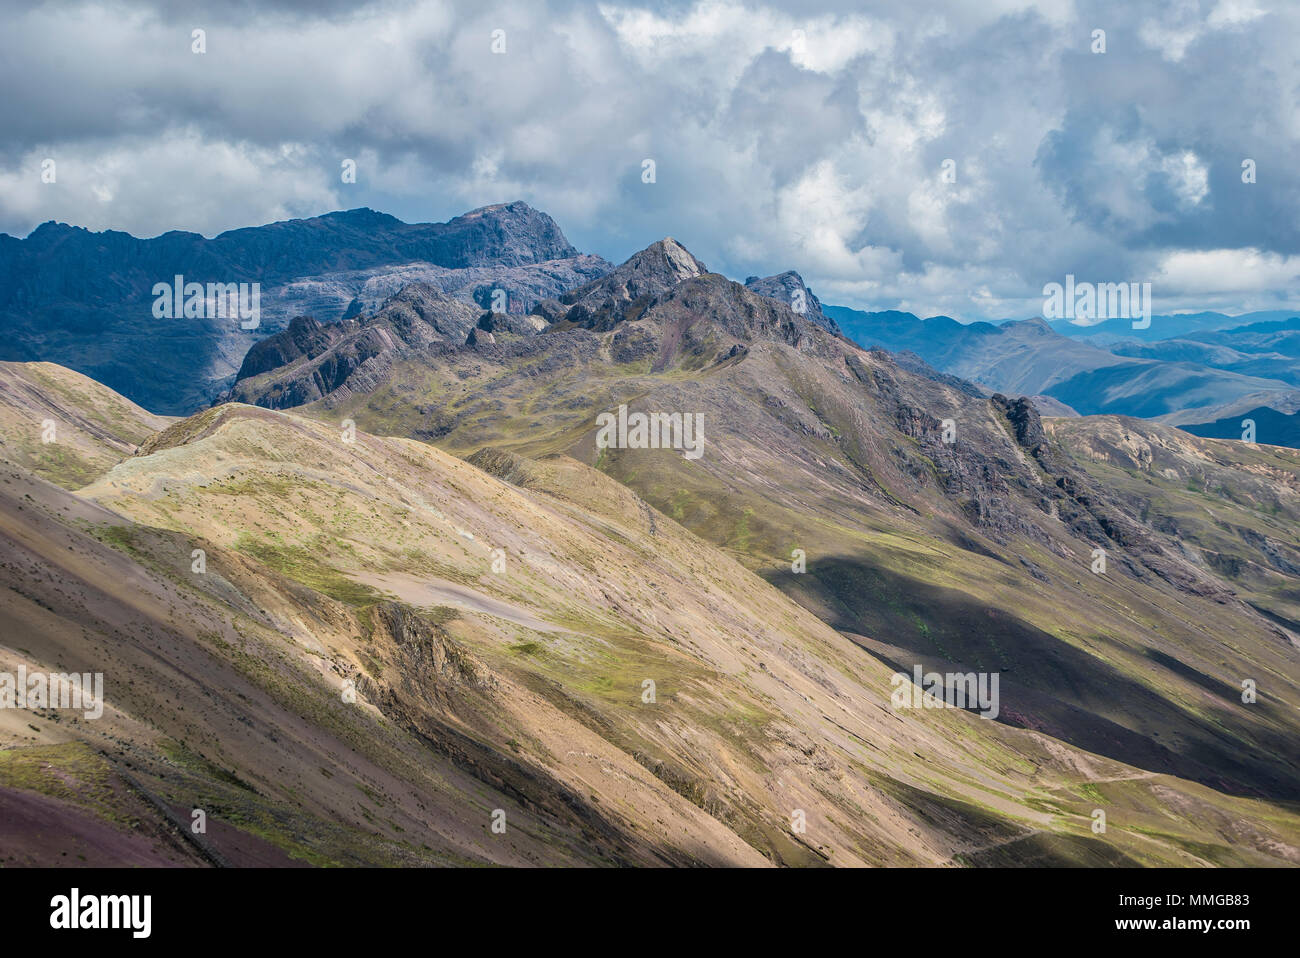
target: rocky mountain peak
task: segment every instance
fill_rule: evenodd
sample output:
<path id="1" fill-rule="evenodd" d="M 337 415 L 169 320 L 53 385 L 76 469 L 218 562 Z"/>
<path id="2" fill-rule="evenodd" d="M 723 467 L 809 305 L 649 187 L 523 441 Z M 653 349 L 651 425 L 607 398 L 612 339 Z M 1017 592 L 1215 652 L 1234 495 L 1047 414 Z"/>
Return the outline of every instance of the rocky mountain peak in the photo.
<path id="1" fill-rule="evenodd" d="M 808 287 L 799 273 L 791 269 L 780 274 L 763 278 L 754 276 L 746 279 L 745 286 L 759 295 L 782 302 L 818 326 L 836 335 L 844 335 L 837 322 L 823 312 L 820 302 Z"/>
<path id="2" fill-rule="evenodd" d="M 597 329 L 608 329 L 626 317 L 629 312 L 638 313 L 646 307 L 653 298 L 671 289 L 680 283 L 706 274 L 708 268 L 673 238 L 667 236 L 635 254 L 609 274 L 563 296 L 560 303 L 571 307 L 562 317 L 567 321 Z"/>
<path id="3" fill-rule="evenodd" d="M 490 250 L 497 261 L 518 264 L 564 259 L 578 255 L 578 251 L 569 242 L 553 218 L 521 201 L 485 206 L 455 217 L 446 224 L 449 231 L 461 233 L 469 251 L 478 245 Z"/>
<path id="4" fill-rule="evenodd" d="M 665 279 L 671 278 L 674 283 L 708 272 L 707 267 L 692 254 L 681 244 L 671 237 L 665 237 L 629 259 L 624 265 L 641 272 L 650 272 Z"/>

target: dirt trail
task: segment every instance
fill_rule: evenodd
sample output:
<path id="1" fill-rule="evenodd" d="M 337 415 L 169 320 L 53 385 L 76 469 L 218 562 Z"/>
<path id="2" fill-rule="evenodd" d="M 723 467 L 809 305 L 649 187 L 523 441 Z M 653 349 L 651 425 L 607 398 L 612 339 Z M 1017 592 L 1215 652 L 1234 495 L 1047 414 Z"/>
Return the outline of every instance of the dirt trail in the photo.
<path id="1" fill-rule="evenodd" d="M 515 605 L 458 584 L 436 578 L 427 579 L 401 574 L 355 573 L 352 577 L 357 581 L 393 595 L 402 601 L 417 606 L 447 605 L 473 612 L 494 616 L 535 631 L 573 634 L 570 630 L 550 623 Z"/>

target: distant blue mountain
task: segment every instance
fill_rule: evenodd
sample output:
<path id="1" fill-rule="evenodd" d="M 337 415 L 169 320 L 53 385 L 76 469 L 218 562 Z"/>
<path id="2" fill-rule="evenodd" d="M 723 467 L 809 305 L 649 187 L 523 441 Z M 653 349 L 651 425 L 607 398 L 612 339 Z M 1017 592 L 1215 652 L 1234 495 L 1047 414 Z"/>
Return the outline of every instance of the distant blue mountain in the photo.
<path id="1" fill-rule="evenodd" d="M 1268 395 L 1290 391 L 1299 363 L 1276 351 L 1298 334 L 1289 319 L 1279 322 L 1272 313 L 1233 318 L 1205 313 L 1198 322 L 1245 319 L 1263 319 L 1249 325 L 1252 332 L 1235 332 L 1238 341 L 1274 351 L 1249 355 L 1213 341 L 1173 340 L 1148 344 L 1129 339 L 1127 346 L 1135 355 L 1124 355 L 1079 337 L 1062 335 L 1058 324 L 1036 319 L 995 324 L 984 322 L 964 324 L 943 316 L 923 320 L 910 313 L 895 311 L 866 312 L 823 304 L 823 311 L 840 325 L 846 335 L 864 347 L 878 346 L 894 353 L 912 352 L 937 370 L 1007 394 L 1052 397 L 1085 415 L 1106 413 L 1153 418 L 1196 407 L 1208 410 L 1246 395 Z M 1223 331 L 1211 331 L 1201 336 L 1228 336 Z M 1214 364 L 1216 357 L 1226 364 L 1221 367 Z"/>
<path id="2" fill-rule="evenodd" d="M 1079 325 L 1065 319 L 1050 320 L 1051 327 L 1063 336 L 1091 342 L 1095 345 L 1103 345 L 1122 340 L 1138 340 L 1149 342 L 1175 338 L 1184 338 L 1190 335 L 1255 324 L 1287 320 L 1300 314 L 1300 310 L 1268 310 L 1247 313 L 1235 316 L 1209 311 L 1181 314 L 1153 315 L 1148 329 L 1132 329 L 1132 320 L 1115 318 L 1091 325 Z"/>
<path id="3" fill-rule="evenodd" d="M 551 217 L 519 201 L 477 209 L 444 223 L 409 224 L 371 209 L 358 209 L 228 231 L 210 239 L 195 233 L 174 231 L 149 239 L 117 231 L 96 232 L 55 222 L 44 223 L 23 239 L 0 233 L 0 360 L 55 362 L 86 374 L 158 413 L 187 414 L 206 405 L 232 377 L 248 347 L 288 324 L 290 292 L 313 283 L 330 293 L 316 298 L 332 304 L 325 321 L 342 318 L 349 300 L 373 273 L 422 264 L 434 271 L 461 271 L 484 287 L 505 286 L 518 298 L 551 298 L 610 269 L 599 257 L 582 257 Z M 248 332 L 234 322 L 156 319 L 152 310 L 154 284 L 171 283 L 177 274 L 188 282 L 259 283 L 265 322 Z"/>
<path id="4" fill-rule="evenodd" d="M 1300 448 L 1300 412 L 1287 414 L 1268 407 L 1257 407 L 1239 414 L 1204 423 L 1182 424 L 1178 428 L 1201 437 L 1243 440 L 1243 420 L 1252 420 L 1255 424 L 1255 441 L 1263 444 Z"/>
<path id="5" fill-rule="evenodd" d="M 1196 332 L 1183 337 L 1150 342 L 1126 341 L 1110 344 L 1107 348 L 1116 355 L 1165 361 L 1194 362 L 1215 368 L 1263 378 L 1274 378 L 1295 386 L 1300 386 L 1300 318 L 1294 317 L 1283 320 L 1256 322 L 1232 328 Z"/>

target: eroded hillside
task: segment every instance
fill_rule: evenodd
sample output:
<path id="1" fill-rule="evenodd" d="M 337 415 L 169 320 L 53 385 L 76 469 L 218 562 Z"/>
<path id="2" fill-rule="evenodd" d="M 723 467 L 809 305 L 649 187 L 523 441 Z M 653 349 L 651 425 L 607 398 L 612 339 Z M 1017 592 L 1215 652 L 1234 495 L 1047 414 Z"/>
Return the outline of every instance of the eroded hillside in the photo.
<path id="1" fill-rule="evenodd" d="M 1050 736 L 956 710 L 892 709 L 889 657 L 872 654 L 619 483 L 570 457 L 481 452 L 464 461 L 418 441 L 377 437 L 294 415 L 230 404 L 170 426 L 77 495 L 7 464 L 3 496 L 4 666 L 104 672 L 107 704 L 102 719 L 6 711 L 0 778 L 8 808 L 56 807 L 77 855 L 188 863 L 817 864 L 1282 863 L 1296 860 L 1297 821 L 1278 807 L 1069 747 Z M 201 847 L 182 833 L 195 808 L 214 823 Z M 1108 810 L 1109 831 L 1093 835 L 1091 814 L 1100 803 Z M 504 811 L 505 833 L 490 830 L 496 810 Z"/>
<path id="2" fill-rule="evenodd" d="M 421 353 L 389 366 L 379 381 L 354 376 L 365 387 L 340 389 L 302 410 L 315 418 L 433 442 L 462 456 L 487 446 L 530 456 L 567 455 L 599 469 L 781 589 L 822 620 L 905 672 L 915 665 L 997 672 L 1003 677 L 1004 720 L 1150 771 L 1177 775 L 1232 794 L 1294 800 L 1300 781 L 1294 750 L 1300 701 L 1294 603 L 1300 510 L 1295 455 L 1269 450 L 1272 472 L 1264 476 L 1220 442 L 1222 476 L 1207 485 L 1185 470 L 1160 479 L 1161 504 L 1151 502 L 1145 483 L 1115 482 L 1084 449 L 1111 430 L 1108 417 L 1044 422 L 1031 402 L 980 395 L 827 333 L 782 304 L 711 273 L 671 240 L 664 240 L 596 282 L 538 308 L 550 325 L 537 336 L 502 332 L 491 341 Z M 698 460 L 664 449 L 597 448 L 597 416 L 623 405 L 633 412 L 693 413 L 702 422 L 707 448 Z M 1213 536 L 1184 536 L 1177 516 L 1208 511 L 1233 518 Z M 1165 426 L 1142 426 L 1166 446 L 1200 442 Z M 1241 701 L 1246 681 L 1262 690 L 1257 702 Z"/>

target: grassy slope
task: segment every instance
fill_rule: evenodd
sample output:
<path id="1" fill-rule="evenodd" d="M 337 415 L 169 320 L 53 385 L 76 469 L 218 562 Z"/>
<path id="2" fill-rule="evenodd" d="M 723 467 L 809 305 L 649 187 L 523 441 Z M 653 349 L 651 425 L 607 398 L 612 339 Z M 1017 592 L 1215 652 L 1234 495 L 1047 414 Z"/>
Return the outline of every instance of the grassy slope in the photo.
<path id="1" fill-rule="evenodd" d="M 412 393 L 440 409 L 461 389 L 463 423 L 442 440 L 463 453 L 489 442 L 542 454 L 568 449 L 643 492 L 659 512 L 570 457 L 515 464 L 508 484 L 420 443 L 365 436 L 345 446 L 334 424 L 232 407 L 189 420 L 85 493 L 134 521 L 129 522 L 11 470 L 5 514 L 11 541 L 49 541 L 30 569 L 7 567 L 5 611 L 36 637 L 13 657 L 58 663 L 91 647 L 90 661 L 112 649 L 117 674 L 141 674 L 110 730 L 59 728 L 65 742 L 112 734 L 117 754 L 164 776 L 151 783 L 180 802 L 209 801 L 246 829 L 309 861 L 780 861 L 790 863 L 1260 863 L 1296 860 L 1297 817 L 1282 803 L 1243 798 L 1062 744 L 1057 738 L 948 711 L 895 712 L 888 707 L 891 661 L 999 662 L 996 641 L 1033 625 L 1014 654 L 1027 712 L 1046 679 L 1075 677 L 1082 718 L 1126 705 L 1102 680 L 1121 678 L 1150 688 L 1146 708 L 1181 699 L 1234 737 L 1244 732 L 1203 678 L 1147 654 L 1171 607 L 1159 587 L 1078 576 L 1077 563 L 1021 544 L 1053 581 L 1030 580 L 993 544 L 983 553 L 951 544 L 952 507 L 928 487 L 920 498 L 854 424 L 855 379 L 816 384 L 790 375 L 783 414 L 833 466 L 789 459 L 775 472 L 770 462 L 779 427 L 752 419 L 746 397 L 767 394 L 788 354 L 713 371 L 722 394 L 699 392 L 701 376 L 645 371 L 588 382 L 578 366 L 557 382 L 479 372 L 480 379 L 394 380 L 393 393 L 316 416 L 401 417 Z M 636 452 L 598 454 L 590 444 L 591 411 L 640 395 L 676 409 L 697 399 L 719 417 L 705 461 Z M 39 580 L 34 568 L 60 559 L 65 540 L 78 558 L 68 580 L 91 585 L 95 603 Z M 514 813 L 509 850 L 483 833 L 486 810 L 509 806 L 512 787 L 532 800 Z M 1141 708 L 1112 720 L 1159 738 L 1186 714 L 1146 716 Z M 865 654 L 744 568 L 758 570 L 875 653 Z M 372 709 L 333 709 L 341 676 L 353 675 Z M 195 677 L 187 684 L 149 661 L 166 646 Z M 124 574 L 157 596 L 116 610 Z M 810 576 L 784 576 L 790 547 L 808 548 Z M 189 574 L 189 548 L 203 544 L 217 575 Z M 993 613 L 1015 620 L 954 635 L 957 624 Z M 250 701 L 255 725 L 285 730 L 282 742 L 248 737 Z M 1248 629 L 1232 655 L 1257 662 L 1261 651 Z M 201 687 L 234 690 L 192 715 Z M 809 835 L 790 835 L 791 808 L 809 812 Z M 568 418 L 540 438 L 534 428 L 557 408 Z M 1093 837 L 1089 815 L 1105 808 L 1110 831 Z M 922 521 L 897 501 L 932 498 Z M 656 679 L 659 702 L 640 702 L 643 679 Z M 492 548 L 506 549 L 506 573 L 491 572 Z M 400 607 L 425 610 L 403 625 L 393 618 Z"/>
<path id="2" fill-rule="evenodd" d="M 540 860 L 856 863 L 953 862 L 1033 852 L 1060 861 L 1265 861 L 1292 842 L 1293 824 L 1262 807 L 1067 750 L 1043 737 L 949 711 L 893 712 L 887 706 L 888 669 L 732 561 L 571 458 L 519 464 L 511 485 L 422 444 L 366 436 L 347 447 L 331 428 L 288 416 L 234 409 L 205 437 L 127 461 L 85 494 L 132 517 L 131 524 L 31 480 L 23 486 L 50 500 L 36 514 L 53 563 L 63 540 L 74 544 L 67 581 L 86 583 L 78 597 L 31 596 L 66 610 L 18 655 L 35 661 L 109 660 L 108 680 L 133 675 L 106 724 L 62 729 L 70 740 L 96 740 L 119 762 L 128 757 L 168 799 L 218 809 L 216 817 L 309 861 Z M 1249 822 L 1249 840 L 1198 852 L 1206 816 Z M 510 808 L 511 849 L 495 848 L 481 826 L 492 807 Z M 1174 823 L 1150 820 L 1154 786 L 1172 790 L 1184 807 Z M 375 578 L 423 613 L 395 626 L 393 607 L 369 586 Z M 1109 835 L 1094 841 L 1086 828 L 1098 793 L 1113 813 Z M 373 709 L 340 707 L 336 683 L 351 674 Z M 209 573 L 189 573 L 189 547 L 197 541 L 209 551 Z M 796 806 L 808 812 L 809 834 L 793 837 L 787 817 Z M 14 594 L 4 606 L 12 614 L 41 615 Z M 491 548 L 506 549 L 506 572 L 491 572 Z M 641 702 L 641 682 L 657 681 L 657 703 Z M 505 781 L 531 801 L 489 793 Z M 134 581 L 130 609 L 121 609 L 123 576 Z M 67 634 L 70 618 L 104 639 Z M 1068 836 L 1039 849 L 1038 834 Z"/>
<path id="3" fill-rule="evenodd" d="M 335 601 L 217 544 L 138 525 L 15 470 L 5 470 L 0 528 L 6 554 L 1 609 L 4 668 L 66 668 L 104 672 L 109 706 L 103 719 L 91 722 L 64 712 L 3 712 L 3 736 L 8 747 L 64 749 L 83 741 L 107 758 L 117 784 L 127 772 L 188 819 L 190 809 L 205 808 L 214 825 L 237 831 L 227 844 L 239 850 L 260 839 L 303 861 L 318 864 L 554 863 L 655 862 L 663 859 L 635 837 L 592 827 L 601 817 L 542 768 L 526 768 L 510 755 L 478 750 L 443 716 L 432 715 L 419 727 L 389 717 L 361 699 L 360 706 L 343 703 L 339 688 L 346 675 L 365 687 L 360 662 L 397 655 L 391 630 L 363 608 Z M 500 838 L 487 830 L 493 808 L 506 809 L 513 827 Z M 208 573 L 190 572 L 191 545 L 208 549 Z M 410 633 L 433 646 L 438 637 L 432 626 Z M 45 790 L 41 781 L 27 777 L 8 784 Z M 702 837 L 696 850 L 702 860 L 717 860 Z M 660 815 L 690 838 L 697 837 L 673 815 Z M 582 744 L 581 729 L 550 726 Z M 419 678 L 423 664 L 417 658 L 406 671 Z M 446 694 L 454 701 L 460 687 L 448 680 Z M 103 819 L 102 809 L 86 807 L 86 813 Z"/>
<path id="4" fill-rule="evenodd" d="M 554 640 L 544 641 L 538 636 L 529 637 L 519 633 L 507 646 L 507 650 L 520 655 L 529 667 L 543 673 L 549 672 L 548 678 L 555 681 L 567 680 L 567 684 L 582 694 L 581 702 L 583 708 L 601 708 L 602 696 L 612 692 L 624 701 L 630 696 L 634 698 L 638 687 L 637 672 L 645 673 L 647 668 L 641 657 L 645 654 L 645 643 L 639 642 L 632 646 L 617 644 L 617 633 L 602 634 L 598 627 L 602 615 L 597 612 L 590 612 L 576 621 L 572 619 L 572 593 L 567 593 L 557 599 L 551 599 L 546 592 L 533 586 L 538 595 L 529 595 L 529 589 L 498 591 L 504 585 L 489 579 L 490 585 L 486 585 L 481 575 L 474 584 L 479 589 L 486 589 L 513 603 L 526 604 L 543 616 L 564 616 L 560 620 L 571 628 L 594 634 L 605 642 L 616 643 L 606 659 L 593 658 L 593 650 L 583 650 L 580 642 L 577 647 L 583 651 L 574 658 L 569 653 L 552 659 Z M 454 556 L 450 562 L 421 554 L 403 556 L 397 546 L 413 534 L 402 530 L 370 525 L 377 522 L 383 516 L 395 516 L 399 524 L 411 520 L 394 501 L 389 507 L 365 506 L 358 501 L 354 506 L 365 518 L 365 525 L 373 531 L 360 541 L 356 537 L 356 529 L 349 525 L 347 519 L 337 520 L 330 527 L 331 533 L 341 537 L 329 551 L 336 556 L 334 564 L 355 576 L 359 568 L 381 568 L 391 572 L 398 573 L 412 569 L 426 569 L 419 575 L 431 575 L 442 580 L 455 580 L 454 572 L 472 562 L 463 553 L 469 541 L 455 531 L 456 540 L 444 528 L 438 531 L 447 541 L 446 546 L 436 552 L 442 556 Z M 961 576 L 952 574 L 953 549 L 939 541 L 926 542 L 926 537 L 912 536 L 904 538 L 883 529 L 862 538 L 870 539 L 873 548 L 892 555 L 901 550 L 907 550 L 896 558 L 899 565 L 910 569 L 915 576 L 915 560 L 931 549 L 933 570 L 926 575 L 940 576 L 944 569 L 950 569 L 945 574 L 953 584 L 961 584 Z M 621 499 L 626 494 L 619 487 L 595 484 L 590 474 L 572 473 L 577 467 L 570 466 L 568 474 L 561 473 L 550 481 L 550 486 L 571 498 L 577 489 L 590 490 L 585 500 L 589 504 L 594 502 L 603 503 L 603 510 L 608 513 L 606 522 L 637 514 L 637 510 Z M 880 700 L 887 695 L 888 670 L 881 667 L 871 659 L 860 658 L 850 650 L 839 652 L 853 668 L 875 668 L 875 678 L 864 682 L 873 698 Z M 314 517 L 325 515 L 319 508 L 291 506 L 297 499 L 290 497 L 291 519 L 285 519 L 286 529 L 316 529 L 318 524 Z M 1119 780 L 1143 780 L 1144 774 L 1138 771 L 1122 772 L 1103 775 L 1088 764 L 1105 761 L 1094 757 L 1083 762 L 1090 770 L 1081 776 L 1085 781 L 1089 777 L 1115 777 Z M 623 575 L 636 577 L 638 581 L 647 578 L 654 582 L 654 577 L 640 575 L 651 556 L 642 555 L 624 564 L 620 571 Z M 1005 580 L 1002 586 L 1008 595 L 1008 604 L 1015 602 L 1013 598 L 1021 584 L 994 560 L 988 559 L 988 563 L 993 565 Z M 1240 799 L 1230 799 L 1196 786 L 1184 784 L 1179 788 L 1196 789 L 1197 801 L 1215 805 L 1219 802 L 1234 802 Z M 651 601 L 650 594 L 642 593 L 620 608 L 620 614 L 635 615 Z M 180 526 L 187 526 L 201 519 L 200 513 L 213 507 L 205 502 L 204 507 L 182 515 L 174 515 L 172 521 Z M 936 779 L 930 778 L 932 789 L 947 796 L 961 793 L 961 789 L 954 788 L 953 779 Z M 764 668 L 755 673 L 751 668 L 745 674 L 745 688 L 728 689 L 725 697 L 732 699 L 744 695 L 755 675 L 763 676 Z M 264 490 L 269 506 L 275 499 L 282 503 L 283 487 L 279 487 L 283 478 L 277 478 Z M 984 775 L 975 767 L 967 767 L 962 762 L 961 777 L 977 782 Z M 675 611 L 680 615 L 680 602 L 671 602 L 662 611 L 651 605 L 650 610 L 657 618 Z M 1081 610 L 1078 615 L 1080 627 L 1095 627 L 1096 614 Z M 1095 786 L 1105 792 L 1128 795 L 1127 786 L 1107 783 Z M 399 466 L 386 460 L 379 469 L 383 476 L 394 476 L 401 473 Z M 1000 728 L 988 733 L 982 733 L 989 726 L 974 720 L 975 735 L 982 739 L 985 734 L 1011 734 Z M 218 512 L 222 528 L 237 529 L 240 525 L 233 516 Z M 593 562 L 593 556 L 610 556 L 610 547 L 604 545 L 589 553 L 585 563 Z M 1248 817 L 1254 819 L 1261 815 L 1267 819 L 1278 813 L 1266 810 L 1264 806 L 1250 806 L 1256 809 Z M 698 626 L 682 624 L 680 629 L 672 630 L 672 625 L 665 625 L 671 635 L 678 631 L 693 635 Z M 1049 595 L 1043 595 L 1040 600 L 1044 615 L 1055 609 Z M 297 463 L 311 463 L 312 457 L 296 453 L 285 460 Z M 1199 827 L 1187 826 L 1181 840 L 1193 841 Z M 615 673 L 588 670 L 585 666 L 589 659 L 599 663 L 602 669 L 611 669 Z M 897 767 L 889 763 L 881 770 L 885 775 L 902 777 Z M 707 722 L 706 715 L 693 715 L 689 722 L 699 728 Z M 294 477 L 290 483 L 291 489 L 304 490 L 304 477 Z M 687 765 L 692 759 L 691 753 L 684 753 L 670 758 Z M 1005 766 L 1007 759 L 993 760 L 984 752 L 984 757 L 992 767 Z M 907 759 L 906 750 L 890 756 L 895 764 L 901 759 L 906 768 Z M 1054 784 L 1048 789 L 1055 797 L 1070 785 Z M 335 443 L 333 429 L 325 428 L 321 438 Z M 782 524 L 779 518 L 775 520 L 764 511 L 770 525 L 774 528 Z M 743 589 L 738 594 L 734 585 L 722 594 L 735 596 L 745 594 Z M 289 543 L 300 549 L 308 549 L 307 542 L 300 538 L 297 543 Z M 672 589 L 672 597 L 681 597 L 680 581 Z M 607 561 L 598 565 L 604 575 L 611 567 L 611 563 Z M 477 567 L 481 569 L 487 564 L 486 555 L 477 559 Z M 927 776 L 933 776 L 932 770 L 923 777 L 912 771 L 908 775 L 918 775 L 917 781 L 927 781 Z M 827 651 L 819 650 L 815 657 L 822 661 L 827 658 Z M 511 498 L 511 515 L 521 507 Z M 545 468 L 553 474 L 557 466 L 553 463 L 547 463 Z M 1038 796 L 1034 800 L 1054 802 L 1058 799 Z M 932 759 L 931 743 L 922 752 Z M 418 538 L 422 541 L 428 540 L 429 532 L 421 532 Z M 761 541 L 750 534 L 750 547 Z M 504 516 L 499 516 L 488 527 L 493 529 Z M 938 620 L 943 620 L 943 616 L 934 610 L 929 611 Z M 986 796 L 978 799 L 977 806 L 990 800 Z M 273 445 L 279 450 L 286 446 L 284 442 L 278 442 Z M 697 542 L 693 549 L 702 550 L 708 548 Z M 487 650 L 475 649 L 482 654 L 489 654 L 491 650 L 488 646 Z M 619 593 L 611 590 L 610 597 L 621 598 Z M 1017 737 L 1018 747 L 1024 747 L 1024 741 Z M 825 540 L 828 533 L 824 529 L 819 533 Z M 554 545 L 545 550 L 554 556 Z M 1071 771 L 1078 776 L 1078 768 L 1071 766 Z M 565 652 L 570 641 L 577 644 L 577 640 L 566 640 Z M 444 515 L 449 515 L 445 508 L 438 506 Z M 847 536 L 857 529 L 839 533 Z M 1140 855 L 1151 854 L 1150 850 L 1142 850 Z M 320 549 L 320 542 L 312 545 L 313 549 Z M 1073 814 L 1079 814 L 1080 806 L 1076 806 Z M 473 532 L 473 528 L 464 528 L 463 532 Z M 169 505 L 161 508 L 172 511 L 173 507 Z M 661 516 L 657 523 L 663 525 L 664 521 Z M 1035 742 L 1048 743 L 1035 737 Z M 1137 801 L 1127 796 L 1124 801 Z M 569 603 L 569 611 L 565 611 L 565 603 Z M 1080 796 L 1070 800 L 1078 803 Z M 113 480 L 121 483 L 121 476 Z M 303 516 L 302 508 L 309 508 Z M 966 744 L 967 750 L 971 750 L 972 745 Z M 369 460 L 376 465 L 371 454 Z M 796 523 L 789 528 L 799 528 Z M 345 509 L 343 515 L 351 515 Z M 474 541 L 482 537 L 480 532 Z M 1283 823 L 1289 820 L 1283 815 Z M 663 549 L 660 545 L 656 555 Z M 721 562 L 715 559 L 710 564 Z M 1026 801 L 1022 792 L 1021 801 Z M 909 783 L 910 788 L 915 788 L 914 784 Z M 572 554 L 565 548 L 565 554 Z M 661 458 L 654 461 L 665 461 Z"/>
<path id="5" fill-rule="evenodd" d="M 0 362 L 0 457 L 70 490 L 91 482 L 134 451 L 140 443 L 167 424 L 167 418 L 155 416 L 106 387 L 78 373 L 51 363 L 20 363 Z M 53 442 L 44 442 L 44 422 L 54 422 Z"/>
<path id="6" fill-rule="evenodd" d="M 1290 619 L 1296 576 L 1275 574 L 1257 589 L 1171 529 L 1164 545 L 1192 575 L 1227 584 L 1239 598 L 1189 596 L 1107 543 L 1081 538 L 1033 503 L 1034 487 L 1053 482 L 1014 443 L 1010 425 L 982 403 L 930 388 L 923 414 L 957 418 L 962 438 L 948 455 L 959 461 L 968 442 L 1018 479 L 1003 495 L 1022 531 L 972 529 L 937 480 L 929 450 L 907 436 L 878 428 L 892 413 L 874 404 L 871 378 L 895 375 L 864 357 L 865 375 L 847 377 L 819 359 L 815 365 L 783 347 L 760 344 L 740 363 L 727 363 L 702 375 L 677 368 L 652 376 L 641 365 L 611 366 L 600 352 L 540 377 L 524 374 L 517 365 L 458 359 L 409 367 L 374 394 L 307 410 L 330 419 L 348 416 L 373 429 L 420 435 L 426 424 L 419 410 L 428 410 L 443 424 L 431 433 L 443 447 L 463 455 L 485 444 L 532 454 L 567 451 L 632 487 L 656 507 L 776 583 L 802 604 L 905 671 L 912 662 L 1003 670 L 1009 718 L 1101 754 L 1233 792 L 1295 801 L 1300 774 L 1288 745 L 1297 734 L 1296 647 L 1253 604 Z M 594 415 L 624 400 L 646 409 L 708 409 L 712 445 L 699 463 L 656 451 L 597 451 L 592 444 Z M 1294 549 L 1297 465 L 1289 460 L 1267 481 L 1273 497 L 1238 524 L 1243 529 L 1264 521 Z M 1164 491 L 1168 500 L 1145 510 L 1148 517 L 1200 508 L 1185 476 Z M 1240 703 L 1240 683 L 1250 677 L 1268 689 L 1254 708 Z M 1091 550 L 1100 543 L 1112 549 L 1109 574 L 1090 573 Z M 1144 490 L 1117 485 L 1125 508 L 1141 513 Z M 790 574 L 790 551 L 798 547 L 809 553 L 809 575 Z M 1258 557 L 1260 551 L 1230 529 L 1235 550 Z M 1105 420 L 1084 420 L 1072 426 L 1085 431 Z"/>

